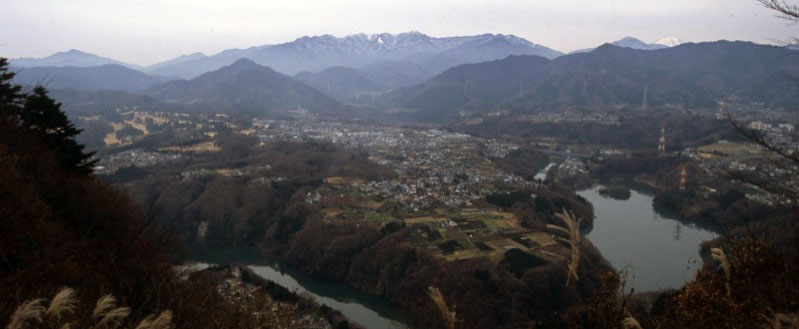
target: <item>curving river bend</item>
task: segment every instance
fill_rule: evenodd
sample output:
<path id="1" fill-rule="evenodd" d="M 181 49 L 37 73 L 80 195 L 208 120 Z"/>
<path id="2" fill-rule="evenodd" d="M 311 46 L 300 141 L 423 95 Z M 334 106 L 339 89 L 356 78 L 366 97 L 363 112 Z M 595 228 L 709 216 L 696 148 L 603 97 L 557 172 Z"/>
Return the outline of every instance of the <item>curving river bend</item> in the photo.
<path id="1" fill-rule="evenodd" d="M 365 328 L 373 329 L 407 329 L 407 317 L 403 311 L 393 305 L 385 298 L 361 292 L 343 283 L 319 280 L 292 268 L 280 262 L 268 258 L 254 251 L 238 249 L 211 248 L 196 244 L 192 248 L 193 262 L 201 268 L 205 267 L 209 264 L 220 264 L 237 263 L 246 265 L 258 275 L 300 295 L 304 295 L 320 304 L 324 304 L 340 312 L 350 320 Z"/>
<path id="2" fill-rule="evenodd" d="M 631 197 L 627 200 L 616 200 L 602 196 L 598 193 L 599 185 L 577 192 L 594 205 L 595 218 L 592 230 L 585 236 L 592 242 L 617 270 L 626 270 L 628 274 L 627 289 L 632 288 L 639 292 L 679 287 L 692 278 L 702 263 L 698 253 L 701 242 L 716 238 L 717 234 L 711 230 L 680 222 L 656 212 L 652 204 L 653 196 L 640 189 L 631 188 Z M 196 262 L 222 264 L 234 262 L 246 264 L 257 274 L 299 294 L 304 294 L 321 304 L 325 304 L 338 311 L 357 324 L 370 329 L 394 329 L 407 328 L 406 316 L 384 298 L 363 293 L 345 284 L 318 280 L 273 260 L 269 260 L 254 252 L 238 250 L 211 250 L 201 246 L 201 251 L 194 250 Z M 536 178 L 543 179 L 550 165 Z"/>

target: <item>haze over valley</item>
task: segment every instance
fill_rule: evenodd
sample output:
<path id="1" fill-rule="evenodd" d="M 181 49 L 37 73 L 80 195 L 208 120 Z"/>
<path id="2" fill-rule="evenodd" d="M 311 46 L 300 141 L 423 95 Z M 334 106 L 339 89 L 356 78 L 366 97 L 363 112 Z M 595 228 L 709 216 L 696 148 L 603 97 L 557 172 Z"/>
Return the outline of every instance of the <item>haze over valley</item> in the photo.
<path id="1" fill-rule="evenodd" d="M 567 1 L 544 8 L 537 3 L 381 4 L 326 3 L 230 4 L 228 14 L 209 2 L 200 16 L 194 4 L 166 16 L 173 1 L 146 8 L 127 4 L 61 4 L 61 11 L 87 19 L 52 34 L 70 36 L 75 44 L 108 50 L 97 54 L 80 46 L 43 56 L 44 30 L 64 24 L 47 8 L 34 15 L 27 4 L 8 4 L 8 10 L 32 22 L 0 48 L 0 279 L 0 319 L 12 329 L 32 327 L 197 328 L 796 328 L 799 324 L 797 289 L 799 194 L 799 53 L 786 32 L 768 24 L 799 21 L 799 9 L 789 2 L 762 0 L 744 4 L 714 2 L 579 4 Z M 154 62 L 197 39 L 199 29 L 253 44 L 227 50 L 216 36 L 172 59 Z M 149 14 L 134 19 L 142 30 L 130 32 L 131 18 L 87 16 L 109 6 Z M 250 19 L 268 11 L 272 20 L 255 20 L 273 27 L 268 34 Z M 136 51 L 120 56 L 132 36 L 140 43 Z M 349 22 L 343 8 L 370 14 Z M 331 31 L 309 35 L 315 22 Z M 115 28 L 109 41 L 88 43 Z M 353 33 L 355 27 L 395 33 Z M 405 14 L 401 29 L 389 18 Z"/>

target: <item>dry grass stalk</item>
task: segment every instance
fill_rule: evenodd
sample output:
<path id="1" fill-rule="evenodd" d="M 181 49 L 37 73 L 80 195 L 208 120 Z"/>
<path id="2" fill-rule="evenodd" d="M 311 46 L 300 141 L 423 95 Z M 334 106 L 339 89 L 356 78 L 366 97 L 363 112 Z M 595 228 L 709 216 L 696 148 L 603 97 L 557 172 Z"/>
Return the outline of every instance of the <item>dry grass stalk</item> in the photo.
<path id="1" fill-rule="evenodd" d="M 9 329 L 19 329 L 23 327 L 25 323 L 31 320 L 35 320 L 38 322 L 43 322 L 43 315 L 46 309 L 42 304 L 45 299 L 33 299 L 25 302 L 18 307 L 12 315 L 9 323 L 6 328 Z"/>
<path id="2" fill-rule="evenodd" d="M 64 287 L 57 293 L 51 301 L 45 313 L 46 316 L 53 317 L 60 320 L 62 313 L 74 313 L 77 306 L 77 300 L 75 297 L 75 292 L 73 288 Z"/>
<path id="3" fill-rule="evenodd" d="M 153 315 L 149 315 L 143 319 L 135 328 L 136 329 L 151 329 L 154 318 L 153 320 Z"/>
<path id="4" fill-rule="evenodd" d="M 6 329 L 19 329 L 26 328 L 28 323 L 34 320 L 42 324 L 45 316 L 52 320 L 60 320 L 63 313 L 74 314 L 78 306 L 78 301 L 72 288 L 64 287 L 54 296 L 46 309 L 43 305 L 46 299 L 39 299 L 29 300 L 20 305 L 14 312 Z M 131 313 L 131 309 L 127 307 L 116 307 L 116 298 L 109 294 L 104 296 L 99 299 L 93 312 L 93 318 L 99 320 L 95 328 L 118 328 Z M 174 327 L 172 322 L 174 317 L 171 310 L 162 311 L 157 317 L 150 315 L 140 322 L 136 329 L 170 329 Z M 62 324 L 59 329 L 71 329 L 71 322 Z M 58 322 L 56 322 L 47 327 L 58 327 Z"/>
<path id="5" fill-rule="evenodd" d="M 624 329 L 642 329 L 641 325 L 640 324 L 634 317 L 630 316 L 629 316 L 622 320 L 622 325 Z"/>
<path id="6" fill-rule="evenodd" d="M 154 329 L 167 329 L 172 328 L 172 323 L 173 315 L 171 311 L 167 310 L 163 312 L 154 320 L 151 328 Z"/>
<path id="7" fill-rule="evenodd" d="M 713 259 L 720 262 L 720 266 L 724 272 L 726 281 L 725 284 L 726 290 L 728 297 L 731 297 L 731 266 L 727 256 L 723 249 L 719 248 L 711 248 L 711 255 Z"/>
<path id="8" fill-rule="evenodd" d="M 455 306 L 453 306 L 453 310 L 450 311 L 443 296 L 438 288 L 432 287 L 428 287 L 429 291 L 429 295 L 439 309 L 446 323 L 448 329 L 455 329 L 456 317 Z"/>
<path id="9" fill-rule="evenodd" d="M 157 317 L 153 319 L 154 315 L 149 315 L 136 326 L 135 329 L 169 329 L 173 327 L 172 321 L 173 315 L 170 310 L 166 310 Z"/>
<path id="10" fill-rule="evenodd" d="M 106 327 L 115 328 L 119 326 L 122 322 L 131 312 L 130 308 L 124 307 L 120 307 L 111 310 L 106 313 L 103 317 L 98 324 L 98 327 Z"/>
<path id="11" fill-rule="evenodd" d="M 777 329 L 799 328 L 799 313 L 777 313 L 769 308 L 768 310 L 771 316 L 763 315 L 763 319 L 764 318 L 768 324 L 768 328 Z"/>
<path id="12" fill-rule="evenodd" d="M 642 327 L 635 317 L 632 316 L 629 311 L 625 308 L 624 310 L 626 314 L 626 316 L 622 321 L 622 327 L 625 329 L 642 329 Z"/>
<path id="13" fill-rule="evenodd" d="M 561 213 L 557 213 L 556 217 L 560 219 L 565 225 L 565 227 L 549 224 L 548 223 L 547 228 L 564 234 L 569 238 L 567 239 L 557 236 L 557 239 L 566 243 L 569 244 L 571 251 L 571 258 L 568 266 L 569 274 L 567 277 L 566 285 L 568 286 L 572 277 L 574 277 L 575 281 L 579 281 L 578 270 L 580 255 L 580 247 L 582 243 L 582 237 L 580 231 L 580 224 L 582 219 L 577 218 L 570 212 L 564 209 L 563 209 Z"/>
<path id="14" fill-rule="evenodd" d="M 99 318 L 105 316 L 109 311 L 115 308 L 116 304 L 116 299 L 113 295 L 109 294 L 102 297 L 97 301 L 96 306 L 93 312 L 93 318 Z"/>

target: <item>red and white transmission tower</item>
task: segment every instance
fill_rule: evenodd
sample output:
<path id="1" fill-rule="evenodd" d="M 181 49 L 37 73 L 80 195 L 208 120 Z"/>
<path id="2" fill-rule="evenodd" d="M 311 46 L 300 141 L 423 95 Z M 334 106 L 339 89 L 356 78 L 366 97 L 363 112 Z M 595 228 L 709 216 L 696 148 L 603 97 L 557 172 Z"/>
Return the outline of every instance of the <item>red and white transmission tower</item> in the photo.
<path id="1" fill-rule="evenodd" d="M 666 149 L 665 142 L 666 144 L 665 133 L 665 128 L 662 128 L 660 138 L 658 144 L 658 155 L 662 156 L 666 154 Z"/>
<path id="2" fill-rule="evenodd" d="M 683 166 L 680 166 L 681 171 L 678 175 L 680 179 L 679 190 L 683 191 L 686 190 L 686 182 L 688 174 L 687 173 L 687 169 L 685 165 L 681 165 Z"/>

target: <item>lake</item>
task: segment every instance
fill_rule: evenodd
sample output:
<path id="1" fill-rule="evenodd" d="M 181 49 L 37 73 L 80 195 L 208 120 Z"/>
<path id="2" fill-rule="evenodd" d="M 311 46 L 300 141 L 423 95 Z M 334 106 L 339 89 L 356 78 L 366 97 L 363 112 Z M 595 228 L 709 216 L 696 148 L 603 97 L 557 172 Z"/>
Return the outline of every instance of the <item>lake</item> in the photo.
<path id="1" fill-rule="evenodd" d="M 598 193 L 599 185 L 577 193 L 593 204 L 595 215 L 593 228 L 586 236 L 600 251 L 605 258 L 618 270 L 626 269 L 629 274 L 627 288 L 634 288 L 639 292 L 649 291 L 667 288 L 678 288 L 688 281 L 692 280 L 697 270 L 703 264 L 699 255 L 699 247 L 702 242 L 716 238 L 719 235 L 711 230 L 680 222 L 670 216 L 665 216 L 655 211 L 652 201 L 654 197 L 639 189 L 632 189 L 630 200 L 617 200 L 602 196 Z"/>

